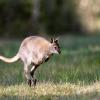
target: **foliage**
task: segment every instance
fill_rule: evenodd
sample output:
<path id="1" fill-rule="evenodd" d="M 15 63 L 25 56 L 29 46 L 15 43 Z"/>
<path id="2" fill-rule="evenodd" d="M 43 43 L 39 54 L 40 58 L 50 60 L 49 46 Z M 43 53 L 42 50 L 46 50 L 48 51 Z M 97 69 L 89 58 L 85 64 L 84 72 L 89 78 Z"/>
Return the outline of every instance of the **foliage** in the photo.
<path id="1" fill-rule="evenodd" d="M 49 33 L 53 34 L 56 33 L 61 33 L 59 34 L 64 33 L 70 31 L 79 31 L 79 27 L 81 27 L 79 21 L 78 15 L 76 13 L 77 3 L 76 5 L 74 0 L 50 0 L 50 1 L 48 0 L 46 3 L 46 0 L 42 0 L 41 11 L 41 21 L 45 24 L 43 24 L 48 34 Z"/>
<path id="2" fill-rule="evenodd" d="M 12 36 L 19 36 L 24 35 L 23 33 L 28 31 L 30 26 L 30 21 L 32 6 L 31 0 L 1 0 L 0 3 L 0 20 L 1 18 L 0 23 L 0 34 L 6 36 L 4 37 L 8 37 L 10 34 L 10 38 Z"/>
<path id="3" fill-rule="evenodd" d="M 70 31 L 80 31 L 81 27 L 79 20 L 79 18 L 76 12 L 77 6 L 77 5 L 74 0 L 40 0 L 40 7 L 35 4 L 34 0 L 1 0 L 0 3 L 0 32 L 1 36 L 8 37 L 12 37 L 12 36 L 16 37 L 23 36 L 27 35 L 27 34 L 32 32 L 33 33 L 45 32 L 48 34 L 55 34 L 60 33 L 58 34 L 64 33 Z M 38 24 L 37 24 L 33 21 L 35 20 L 34 17 L 35 16 L 33 13 L 35 8 L 34 7 L 34 6 L 38 6 L 36 7 L 41 9 L 38 10 L 40 10 L 39 19 L 37 19 Z M 35 28 L 37 28 L 37 31 L 35 31 Z"/>

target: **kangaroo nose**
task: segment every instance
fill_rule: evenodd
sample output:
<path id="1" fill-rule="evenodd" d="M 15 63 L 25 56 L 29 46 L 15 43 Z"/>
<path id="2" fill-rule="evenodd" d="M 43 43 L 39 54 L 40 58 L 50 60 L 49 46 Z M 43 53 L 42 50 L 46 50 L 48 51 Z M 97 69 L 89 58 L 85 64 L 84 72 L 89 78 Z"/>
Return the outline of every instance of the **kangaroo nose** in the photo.
<path id="1" fill-rule="evenodd" d="M 59 54 L 61 54 L 61 51 L 59 49 Z"/>

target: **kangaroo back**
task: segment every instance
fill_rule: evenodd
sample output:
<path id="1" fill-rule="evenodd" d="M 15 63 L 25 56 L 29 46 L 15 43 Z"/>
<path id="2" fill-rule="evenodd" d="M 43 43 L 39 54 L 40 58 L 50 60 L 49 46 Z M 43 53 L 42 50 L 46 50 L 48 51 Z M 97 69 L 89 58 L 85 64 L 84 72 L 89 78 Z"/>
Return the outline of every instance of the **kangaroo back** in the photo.
<path id="1" fill-rule="evenodd" d="M 48 49 L 50 42 L 47 40 L 41 37 L 33 36 L 29 36 L 31 37 L 26 38 L 22 43 L 19 50 L 19 55 L 22 60 L 22 62 L 23 60 L 25 64 L 26 63 L 30 64 L 32 62 L 36 63 L 36 64 L 45 57 L 45 56 L 49 50 Z"/>

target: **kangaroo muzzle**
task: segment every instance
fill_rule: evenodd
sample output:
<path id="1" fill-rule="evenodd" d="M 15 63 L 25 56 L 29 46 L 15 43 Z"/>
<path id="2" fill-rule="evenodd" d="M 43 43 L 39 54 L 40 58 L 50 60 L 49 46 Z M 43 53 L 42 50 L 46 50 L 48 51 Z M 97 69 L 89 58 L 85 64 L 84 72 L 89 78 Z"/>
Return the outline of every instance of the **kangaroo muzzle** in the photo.
<path id="1" fill-rule="evenodd" d="M 58 54 L 61 54 L 61 50 L 58 50 Z"/>

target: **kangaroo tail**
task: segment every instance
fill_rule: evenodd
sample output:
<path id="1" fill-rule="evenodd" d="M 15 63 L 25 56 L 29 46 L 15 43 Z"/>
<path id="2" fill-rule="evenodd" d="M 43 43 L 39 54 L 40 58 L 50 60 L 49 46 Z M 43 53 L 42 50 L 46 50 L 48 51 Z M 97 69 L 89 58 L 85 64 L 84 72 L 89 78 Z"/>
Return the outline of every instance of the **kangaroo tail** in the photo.
<path id="1" fill-rule="evenodd" d="M 1 60 L 8 63 L 12 63 L 18 60 L 19 58 L 18 53 L 17 55 L 11 58 L 7 58 L 3 56 L 0 56 L 0 60 Z"/>

